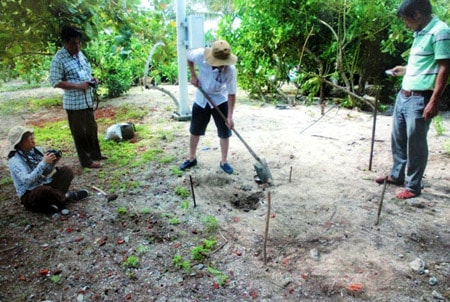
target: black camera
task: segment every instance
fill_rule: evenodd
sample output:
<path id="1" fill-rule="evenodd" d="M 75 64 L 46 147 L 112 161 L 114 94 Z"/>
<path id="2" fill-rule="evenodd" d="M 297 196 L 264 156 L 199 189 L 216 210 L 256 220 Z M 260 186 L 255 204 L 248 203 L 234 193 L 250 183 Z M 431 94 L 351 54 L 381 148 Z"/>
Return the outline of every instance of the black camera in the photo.
<path id="1" fill-rule="evenodd" d="M 57 158 L 61 158 L 62 156 L 62 151 L 55 149 L 50 149 L 46 152 L 49 153 L 54 154 Z"/>
<path id="2" fill-rule="evenodd" d="M 88 85 L 94 88 L 96 88 L 97 84 L 97 83 L 93 78 L 92 80 L 88 82 Z"/>

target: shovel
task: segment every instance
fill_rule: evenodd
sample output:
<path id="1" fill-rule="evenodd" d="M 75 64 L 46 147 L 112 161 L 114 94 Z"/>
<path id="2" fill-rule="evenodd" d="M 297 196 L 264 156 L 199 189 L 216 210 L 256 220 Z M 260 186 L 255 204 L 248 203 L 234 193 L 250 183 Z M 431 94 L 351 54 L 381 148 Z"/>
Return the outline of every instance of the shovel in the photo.
<path id="1" fill-rule="evenodd" d="M 236 129 L 231 128 L 234 134 L 238 137 L 248 150 L 252 156 L 256 159 L 257 163 L 253 164 L 256 171 L 257 175 L 259 179 L 259 183 L 273 184 L 272 176 L 269 168 L 265 159 L 261 159 L 246 142 Z M 208 101 L 217 111 L 223 120 L 227 123 L 227 119 L 220 109 L 217 106 L 212 99 L 204 90 L 200 85 L 196 88 L 198 88 Z"/>
<path id="2" fill-rule="evenodd" d="M 106 192 L 99 188 L 95 186 L 92 186 L 92 188 L 100 193 L 106 198 L 108 202 L 111 201 L 112 201 L 118 198 L 118 195 L 114 193 L 110 194 L 107 194 Z"/>

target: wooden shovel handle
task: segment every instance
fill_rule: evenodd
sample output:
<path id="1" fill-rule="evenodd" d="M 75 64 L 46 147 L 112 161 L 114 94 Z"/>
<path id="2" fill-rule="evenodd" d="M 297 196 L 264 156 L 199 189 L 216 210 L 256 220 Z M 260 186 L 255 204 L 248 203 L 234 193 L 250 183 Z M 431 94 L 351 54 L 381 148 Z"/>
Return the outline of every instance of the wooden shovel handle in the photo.
<path id="1" fill-rule="evenodd" d="M 199 85 L 197 87 L 208 101 L 217 111 L 224 121 L 227 122 L 227 118 L 225 116 L 222 112 L 209 95 L 205 92 L 203 88 Z M 264 163 L 262 161 L 253 150 L 247 143 L 234 127 L 230 129 L 235 133 L 235 134 L 242 142 L 251 154 L 256 160 L 262 164 Z"/>

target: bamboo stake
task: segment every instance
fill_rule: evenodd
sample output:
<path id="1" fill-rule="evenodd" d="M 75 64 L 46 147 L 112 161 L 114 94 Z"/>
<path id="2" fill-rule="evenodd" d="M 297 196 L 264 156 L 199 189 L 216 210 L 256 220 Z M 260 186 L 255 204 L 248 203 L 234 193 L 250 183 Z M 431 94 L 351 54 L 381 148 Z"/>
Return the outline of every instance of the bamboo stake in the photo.
<path id="1" fill-rule="evenodd" d="M 379 223 L 380 215 L 382 207 L 384 196 L 387 184 L 388 176 L 386 176 L 384 180 L 383 188 L 381 198 L 379 204 L 377 216 L 377 221 L 376 219 L 375 225 L 378 225 Z"/>
<path id="2" fill-rule="evenodd" d="M 293 168 L 291 165 L 290 170 L 289 179 L 289 183 L 291 183 L 292 173 Z"/>
<path id="3" fill-rule="evenodd" d="M 378 99 L 376 98 L 374 98 L 373 120 L 372 135 L 371 142 L 371 146 L 369 162 L 369 166 L 368 170 L 371 171 L 372 169 L 373 154 L 375 138 L 376 127 L 377 113 Z M 367 99 L 367 96 L 366 97 Z"/>
<path id="4" fill-rule="evenodd" d="M 268 235 L 269 225 L 270 216 L 271 206 L 271 202 L 270 191 L 268 191 L 267 195 L 268 205 L 266 219 L 265 237 L 264 242 L 263 253 L 264 261 L 264 265 L 268 264 L 267 263 L 267 254 L 266 252 Z"/>
<path id="5" fill-rule="evenodd" d="M 196 206 L 196 202 L 194 190 L 193 184 L 192 177 L 193 176 L 189 175 L 190 179 L 190 183 L 192 195 L 194 205 L 194 209 Z"/>

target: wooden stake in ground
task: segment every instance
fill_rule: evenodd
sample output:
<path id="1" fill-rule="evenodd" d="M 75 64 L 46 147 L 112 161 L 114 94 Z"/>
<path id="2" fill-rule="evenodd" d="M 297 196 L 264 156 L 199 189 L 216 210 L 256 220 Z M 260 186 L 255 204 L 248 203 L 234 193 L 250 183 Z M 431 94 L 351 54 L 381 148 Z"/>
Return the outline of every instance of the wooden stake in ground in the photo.
<path id="1" fill-rule="evenodd" d="M 196 206 L 196 202 L 194 190 L 193 185 L 192 177 L 193 176 L 189 175 L 190 179 L 190 183 L 192 195 L 194 205 L 194 209 Z"/>
<path id="2" fill-rule="evenodd" d="M 271 202 L 270 191 L 268 191 L 267 196 L 268 205 L 267 209 L 266 222 L 265 235 L 263 251 L 264 263 L 265 266 L 267 263 L 267 256 L 266 251 L 268 235 L 269 226 L 270 216 L 271 206 Z"/>
<path id="3" fill-rule="evenodd" d="M 291 165 L 290 170 L 289 179 L 289 183 L 291 183 L 292 173 L 293 168 Z"/>
<path id="4" fill-rule="evenodd" d="M 378 99 L 376 98 L 370 97 L 370 101 L 374 101 L 373 118 L 372 135 L 371 142 L 371 146 L 369 162 L 369 166 L 368 170 L 371 171 L 372 169 L 373 154 L 375 138 L 376 126 L 377 115 Z M 368 96 L 364 96 L 365 98 L 369 98 Z"/>
<path id="5" fill-rule="evenodd" d="M 388 176 L 386 176 L 384 180 L 382 193 L 379 204 L 377 216 L 377 221 L 376 219 L 375 225 L 378 225 L 380 217 L 380 215 L 382 207 L 384 196 L 387 185 Z"/>

